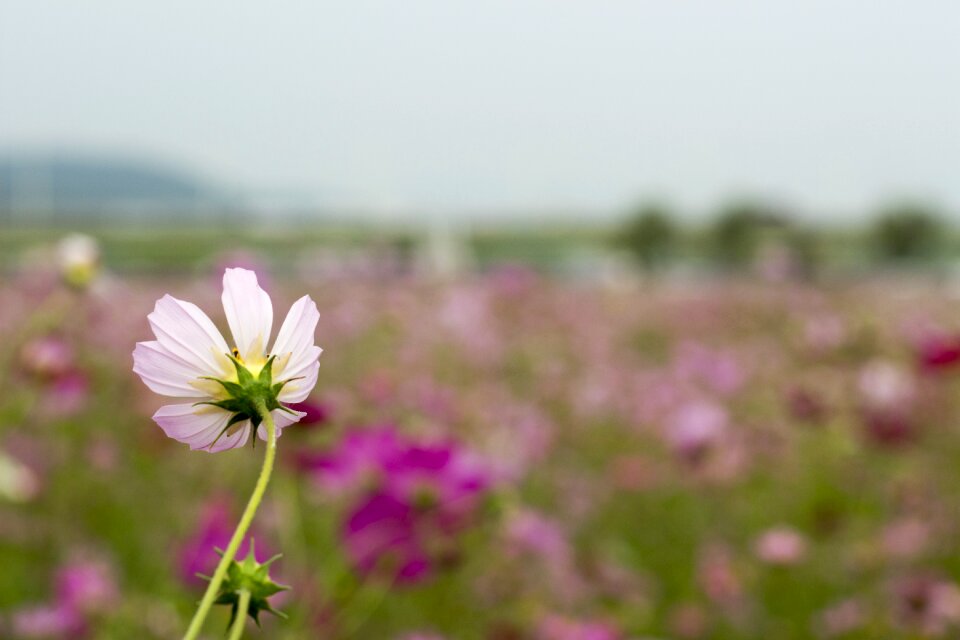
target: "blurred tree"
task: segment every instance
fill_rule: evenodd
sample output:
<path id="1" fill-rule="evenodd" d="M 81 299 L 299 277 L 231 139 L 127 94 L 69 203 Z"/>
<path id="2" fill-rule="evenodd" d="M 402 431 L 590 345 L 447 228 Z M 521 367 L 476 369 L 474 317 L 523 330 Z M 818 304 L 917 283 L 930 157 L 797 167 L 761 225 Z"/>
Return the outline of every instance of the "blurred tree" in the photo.
<path id="1" fill-rule="evenodd" d="M 810 280 L 816 277 L 823 260 L 822 249 L 822 240 L 819 233 L 813 229 L 802 227 L 791 227 L 786 235 L 786 242 L 792 253 L 795 262 L 796 276 L 804 280 Z"/>
<path id="2" fill-rule="evenodd" d="M 776 223 L 780 220 L 770 208 L 750 203 L 736 203 L 723 208 L 711 230 L 710 237 L 713 255 L 717 262 L 727 268 L 743 268 L 751 264 L 755 256 L 764 226 Z"/>
<path id="3" fill-rule="evenodd" d="M 881 260 L 897 262 L 922 261 L 934 258 L 940 248 L 943 229 L 943 225 L 940 219 L 932 210 L 916 204 L 903 204 L 882 209 L 874 223 L 872 239 L 876 253 Z"/>
<path id="4" fill-rule="evenodd" d="M 617 236 L 618 243 L 632 253 L 634 257 L 645 269 L 652 270 L 662 266 L 672 258 L 675 252 L 678 233 L 671 214 L 667 207 L 655 204 L 641 206 L 624 224 Z"/>

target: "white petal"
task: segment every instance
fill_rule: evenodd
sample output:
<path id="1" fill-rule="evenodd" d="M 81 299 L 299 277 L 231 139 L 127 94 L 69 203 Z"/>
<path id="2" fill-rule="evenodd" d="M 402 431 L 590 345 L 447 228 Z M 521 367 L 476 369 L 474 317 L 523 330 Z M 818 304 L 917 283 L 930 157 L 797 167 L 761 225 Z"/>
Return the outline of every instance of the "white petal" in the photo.
<path id="1" fill-rule="evenodd" d="M 252 426 L 248 420 L 231 425 L 230 433 L 224 433 L 216 443 L 206 448 L 207 451 L 214 453 L 226 450 L 242 447 L 248 441 Z"/>
<path id="2" fill-rule="evenodd" d="M 306 376 L 311 368 L 315 366 L 319 357 L 322 353 L 322 348 L 315 346 L 307 348 L 304 354 L 295 361 L 293 357 L 279 370 L 274 375 L 274 379 L 277 381 Z"/>
<path id="3" fill-rule="evenodd" d="M 222 302 L 229 326 L 241 358 L 252 359 L 263 356 L 272 330 L 273 311 L 270 296 L 259 286 L 255 272 L 233 267 L 224 272 Z"/>
<path id="4" fill-rule="evenodd" d="M 220 436 L 232 416 L 230 412 L 206 405 L 196 407 L 190 404 L 164 405 L 152 417 L 170 438 L 189 445 L 191 449 L 204 449 L 213 452 L 244 445 L 249 434 L 249 428 L 240 428 L 231 435 L 224 434 Z M 216 441 L 215 446 L 211 446 Z"/>
<path id="5" fill-rule="evenodd" d="M 287 412 L 277 409 L 271 412 L 277 431 L 277 438 L 281 437 L 283 428 L 295 423 L 304 417 L 306 413 L 293 410 L 293 415 Z M 257 432 L 259 439 L 267 441 L 267 430 L 265 425 L 261 423 Z"/>
<path id="6" fill-rule="evenodd" d="M 157 340 L 164 349 L 194 368 L 209 375 L 220 375 L 222 371 L 222 355 L 230 350 L 225 341 L 212 322 L 196 305 L 166 295 L 157 301 L 154 311 L 147 317 Z"/>
<path id="7" fill-rule="evenodd" d="M 189 384 L 208 373 L 171 354 L 156 341 L 149 342 L 138 342 L 133 353 L 134 365 L 133 370 L 151 390 L 158 394 L 176 397 L 202 397 L 206 394 Z"/>
<path id="8" fill-rule="evenodd" d="M 297 363 L 303 358 L 307 356 L 307 350 L 315 344 L 315 331 L 319 318 L 319 314 L 315 302 L 308 296 L 303 296 L 292 305 L 279 331 L 271 353 L 280 356 L 288 353 L 292 354 L 288 366 L 301 366 Z"/>
<path id="9" fill-rule="evenodd" d="M 288 403 L 303 402 L 307 398 L 317 383 L 317 379 L 319 367 L 319 363 L 315 360 L 308 367 L 283 387 L 278 395 L 278 398 L 281 402 Z"/>

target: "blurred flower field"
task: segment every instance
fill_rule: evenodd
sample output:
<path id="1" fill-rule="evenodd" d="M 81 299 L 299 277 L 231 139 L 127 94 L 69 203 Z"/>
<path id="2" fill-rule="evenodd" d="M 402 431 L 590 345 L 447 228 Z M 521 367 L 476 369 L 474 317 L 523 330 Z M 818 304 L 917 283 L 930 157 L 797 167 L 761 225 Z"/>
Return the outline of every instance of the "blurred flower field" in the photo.
<path id="1" fill-rule="evenodd" d="M 960 632 L 960 303 L 946 284 L 891 276 L 826 285 L 746 280 L 652 281 L 608 285 L 560 279 L 512 266 L 442 281 L 421 276 L 275 274 L 258 267 L 279 309 L 308 292 L 321 310 L 316 342 L 324 348 L 316 390 L 299 408 L 308 416 L 282 433 L 277 470 L 253 528 L 257 558 L 284 555 L 271 569 L 275 580 L 292 587 L 272 600 L 287 620 L 265 615 L 247 637 L 348 639 L 623 640 L 646 638 L 950 638 Z M 52 272 L 32 268 L 7 279 L 0 293 L 3 393 L 0 399 L 0 638 L 173 638 L 181 635 L 217 558 L 214 547 L 225 545 L 258 473 L 262 443 L 213 456 L 172 441 L 150 419 L 164 400 L 151 393 L 131 370 L 134 343 L 151 338 L 146 316 L 164 292 L 195 302 L 224 328 L 219 302 L 221 269 L 178 279 L 104 274 L 88 287 L 66 286 Z M 222 637 L 229 611 L 218 609 L 204 637 Z"/>

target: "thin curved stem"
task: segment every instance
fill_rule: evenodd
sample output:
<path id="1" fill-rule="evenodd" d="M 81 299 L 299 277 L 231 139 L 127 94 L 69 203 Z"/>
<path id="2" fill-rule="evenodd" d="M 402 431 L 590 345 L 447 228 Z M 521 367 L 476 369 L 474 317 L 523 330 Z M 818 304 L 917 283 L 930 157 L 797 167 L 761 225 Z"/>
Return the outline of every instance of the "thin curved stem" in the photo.
<path id="1" fill-rule="evenodd" d="M 215 600 L 229 565 L 234 558 L 260 504 L 271 476 L 276 455 L 276 426 L 269 411 L 262 400 L 257 402 L 257 409 L 267 430 L 267 444 L 262 468 L 252 494 L 229 543 L 225 550 L 184 637 L 183 640 L 196 640 L 201 630 L 204 621 Z M 257 437 L 255 431 L 251 437 Z"/>
<path id="2" fill-rule="evenodd" d="M 250 601 L 251 595 L 248 590 L 244 589 L 240 591 L 240 597 L 237 609 L 235 613 L 235 618 L 231 627 L 228 640 L 238 640 L 242 637 L 245 625 L 247 613 Z"/>

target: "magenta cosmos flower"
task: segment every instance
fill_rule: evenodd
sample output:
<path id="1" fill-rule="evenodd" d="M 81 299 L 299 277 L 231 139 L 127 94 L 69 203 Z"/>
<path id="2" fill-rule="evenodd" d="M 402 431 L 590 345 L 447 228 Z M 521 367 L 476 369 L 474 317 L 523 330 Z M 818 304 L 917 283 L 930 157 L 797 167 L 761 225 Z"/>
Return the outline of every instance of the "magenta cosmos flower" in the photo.
<path id="1" fill-rule="evenodd" d="M 314 333 L 319 317 L 316 305 L 307 295 L 293 304 L 281 326 L 271 349 L 267 350 L 273 323 L 273 309 L 270 296 L 259 286 L 255 272 L 238 268 L 225 270 L 222 301 L 233 342 L 229 344 L 207 315 L 195 305 L 166 295 L 158 301 L 148 319 L 157 340 L 137 343 L 134 353 L 134 370 L 151 390 L 162 395 L 181 398 L 186 402 L 162 406 L 152 417 L 169 437 L 198 449 L 214 452 L 240 447 L 247 442 L 253 429 L 265 441 L 267 434 L 244 391 L 265 396 L 279 436 L 281 429 L 296 422 L 305 414 L 288 408 L 284 404 L 304 401 L 316 384 L 320 347 L 314 345 Z"/>

